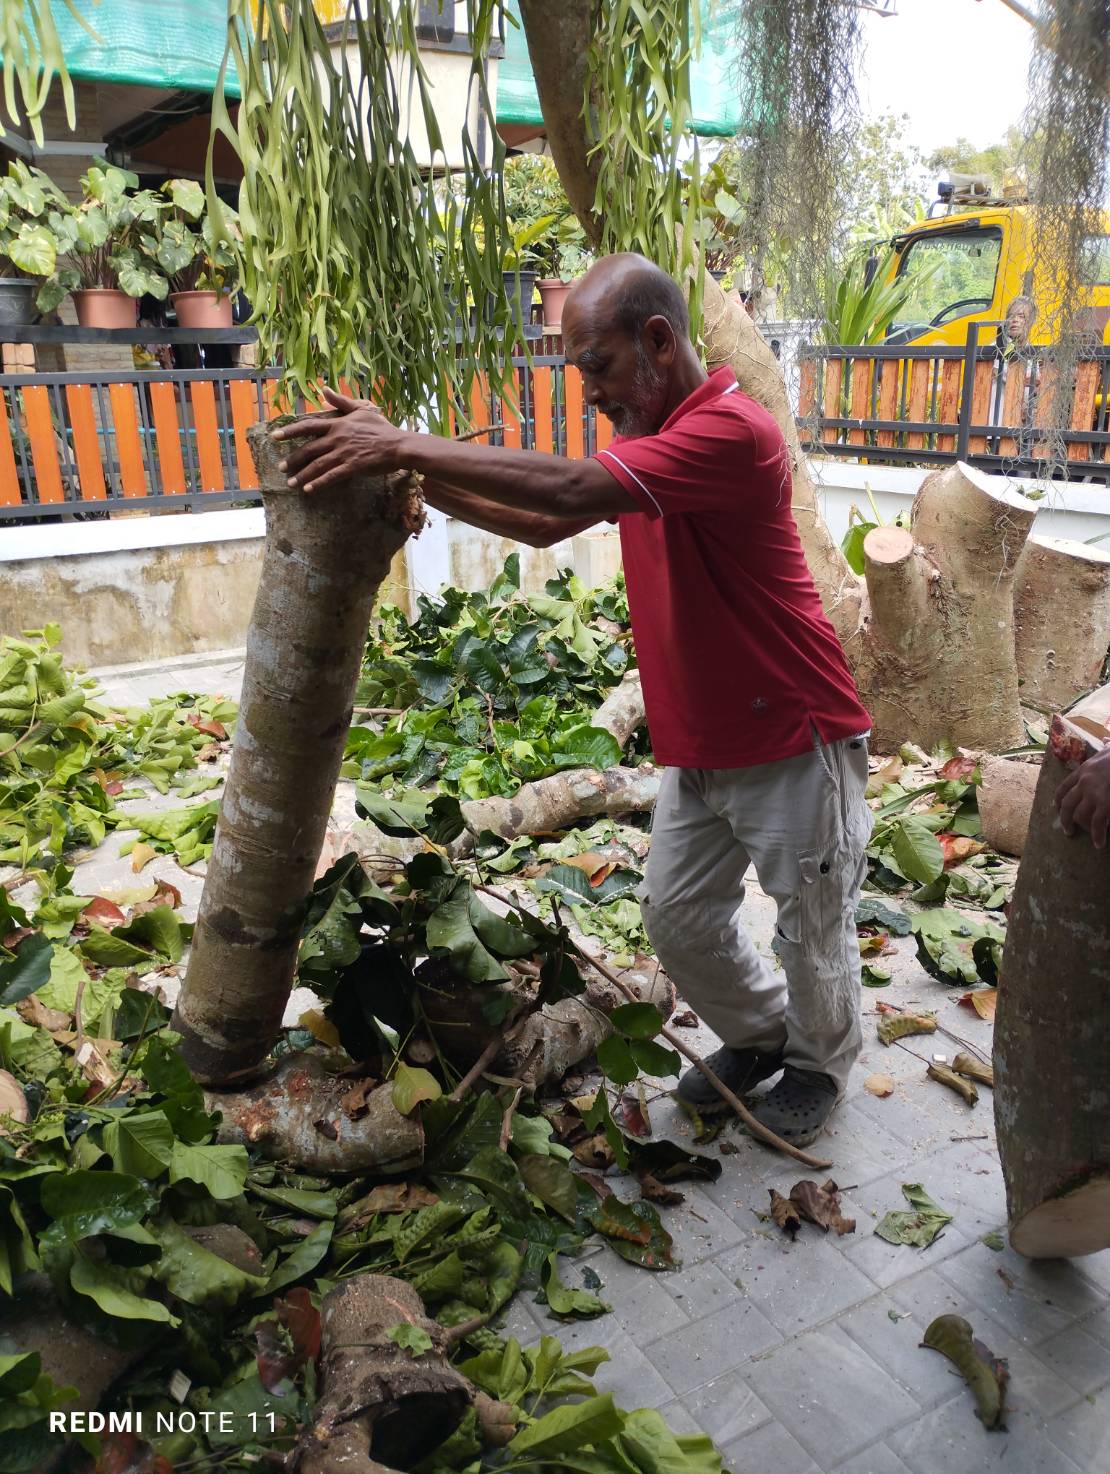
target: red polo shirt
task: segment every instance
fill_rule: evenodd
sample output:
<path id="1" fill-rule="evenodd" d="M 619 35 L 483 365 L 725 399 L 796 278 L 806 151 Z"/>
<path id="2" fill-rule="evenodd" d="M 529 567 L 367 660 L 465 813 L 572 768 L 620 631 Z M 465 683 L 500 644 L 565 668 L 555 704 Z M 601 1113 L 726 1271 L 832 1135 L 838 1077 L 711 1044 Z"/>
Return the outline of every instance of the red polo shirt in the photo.
<path id="1" fill-rule="evenodd" d="M 655 436 L 616 440 L 596 456 L 641 508 L 619 518 L 624 569 L 652 747 L 659 763 L 681 767 L 734 768 L 785 759 L 813 748 L 815 730 L 824 744 L 865 732 L 872 722 L 860 702 L 842 649 L 823 609 L 805 558 L 791 508 L 791 479 L 783 436 L 771 414 L 739 390 L 732 369 L 722 366 L 681 403 Z"/>

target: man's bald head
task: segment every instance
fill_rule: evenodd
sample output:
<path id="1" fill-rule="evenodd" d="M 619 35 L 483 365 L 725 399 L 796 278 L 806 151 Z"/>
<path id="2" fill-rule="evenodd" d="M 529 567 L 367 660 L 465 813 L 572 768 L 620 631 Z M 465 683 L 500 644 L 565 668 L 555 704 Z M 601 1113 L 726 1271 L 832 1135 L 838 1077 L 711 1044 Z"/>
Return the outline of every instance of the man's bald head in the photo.
<path id="1" fill-rule="evenodd" d="M 608 316 L 612 327 L 619 329 L 631 338 L 638 338 L 651 317 L 660 316 L 669 322 L 677 338 L 689 338 L 689 317 L 683 293 L 671 276 L 646 258 L 635 253 L 619 253 L 602 258 L 577 282 L 569 295 L 564 311 L 589 313 L 591 317 Z"/>

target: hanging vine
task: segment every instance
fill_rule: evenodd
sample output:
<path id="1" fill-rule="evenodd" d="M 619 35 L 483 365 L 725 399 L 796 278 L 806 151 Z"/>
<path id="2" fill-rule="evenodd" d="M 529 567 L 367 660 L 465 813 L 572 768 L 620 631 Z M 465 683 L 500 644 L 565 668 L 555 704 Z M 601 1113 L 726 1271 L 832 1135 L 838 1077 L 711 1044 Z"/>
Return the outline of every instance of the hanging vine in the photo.
<path id="1" fill-rule="evenodd" d="M 1098 249 L 1105 235 L 1102 212 L 1110 181 L 1110 49 L 1107 45 L 1107 0 L 1041 0 L 1041 16 L 1029 71 L 1030 100 L 1025 119 L 1025 135 L 1036 143 L 1031 199 L 1034 210 L 1034 277 L 1043 318 L 1040 325 L 1055 348 L 1042 376 L 1036 419 L 1048 431 L 1040 444 L 1047 471 L 1066 460 L 1066 447 L 1060 432 L 1070 424 L 1071 397 L 1064 387 L 1075 383 L 1075 367 L 1086 351 L 1102 342 L 1105 326 L 1091 310 L 1090 286 L 1098 279 Z"/>
<path id="2" fill-rule="evenodd" d="M 860 12 L 841 0 L 745 0 L 737 9 L 737 86 L 746 139 L 739 147 L 742 213 L 739 228 L 742 256 L 748 262 L 753 290 L 777 285 L 786 301 L 801 317 L 819 313 L 826 263 L 835 241 L 841 193 L 857 110 L 856 73 L 861 45 Z M 768 280 L 768 261 L 775 261 L 775 279 Z"/>
<path id="3" fill-rule="evenodd" d="M 588 58 L 584 112 L 593 133 L 591 154 L 599 160 L 595 209 L 601 220 L 603 252 L 638 251 L 680 279 L 696 262 L 700 187 L 697 140 L 692 132 L 691 65 L 700 47 L 700 0 L 599 0 Z M 698 336 L 701 312 L 701 273 L 691 272 L 690 312 L 692 334 Z M 689 156 L 687 177 L 681 168 L 684 154 Z"/>
<path id="4" fill-rule="evenodd" d="M 52 10 L 52 0 L 0 0 L 0 55 L 2 59 L 4 110 L 13 124 L 21 126 L 25 118 L 37 145 L 44 143 L 41 116 L 55 76 L 59 78 L 69 129 L 74 129 L 76 122 L 74 92 Z M 70 14 L 99 44 L 100 38 L 79 10 L 75 0 L 61 0 Z M 6 133 L 0 123 L 0 138 Z"/>
<path id="5" fill-rule="evenodd" d="M 469 131 L 463 135 L 464 168 L 452 171 L 420 58 L 414 7 L 385 0 L 351 0 L 338 30 L 323 27 L 310 0 L 228 0 L 228 45 L 213 103 L 213 137 L 221 131 L 239 154 L 244 173 L 240 202 L 244 288 L 254 308 L 263 359 L 282 365 L 281 391 L 316 396 L 318 383 L 352 382 L 402 420 L 426 416 L 435 430 L 445 427 L 451 405 L 466 404 L 479 370 L 498 393 L 510 372 L 502 339 L 511 317 L 501 278 L 505 224 L 501 169 L 505 148 L 491 127 L 492 157 L 483 163 Z M 498 0 L 466 0 L 473 54 L 469 98 L 488 119 L 494 115 L 485 70 Z M 428 139 L 431 167 L 422 167 L 410 138 L 411 120 L 418 120 Z M 233 119 L 224 85 L 234 63 L 242 99 Z M 210 148 L 207 179 L 210 211 L 219 215 Z M 458 331 L 458 353 L 449 351 Z"/>

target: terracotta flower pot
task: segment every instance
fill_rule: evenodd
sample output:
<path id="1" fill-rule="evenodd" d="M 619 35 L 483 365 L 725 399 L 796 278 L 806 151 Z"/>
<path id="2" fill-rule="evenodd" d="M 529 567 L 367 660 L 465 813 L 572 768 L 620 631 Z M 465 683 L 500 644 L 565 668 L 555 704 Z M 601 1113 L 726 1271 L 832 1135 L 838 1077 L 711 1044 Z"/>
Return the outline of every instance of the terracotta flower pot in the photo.
<path id="1" fill-rule="evenodd" d="M 541 279 L 536 283 L 541 297 L 544 330 L 551 332 L 559 331 L 561 327 L 561 318 L 564 302 L 574 282 L 561 279 Z"/>
<path id="2" fill-rule="evenodd" d="M 184 328 L 229 328 L 233 326 L 232 311 L 232 300 L 229 295 L 210 290 L 172 293 L 170 298 L 180 326 Z"/>
<path id="3" fill-rule="evenodd" d="M 136 328 L 138 301 L 117 289 L 95 289 L 76 290 L 72 294 L 79 325 L 87 327 L 116 329 Z"/>

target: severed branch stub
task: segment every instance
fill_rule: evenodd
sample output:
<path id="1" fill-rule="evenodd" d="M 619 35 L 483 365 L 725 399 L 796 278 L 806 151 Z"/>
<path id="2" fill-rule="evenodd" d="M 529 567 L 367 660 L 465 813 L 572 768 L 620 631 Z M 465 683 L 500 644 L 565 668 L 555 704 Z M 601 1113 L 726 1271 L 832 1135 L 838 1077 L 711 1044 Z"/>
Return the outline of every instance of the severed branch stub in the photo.
<path id="1" fill-rule="evenodd" d="M 969 1106 L 976 1105 L 979 1097 L 976 1085 L 942 1064 L 934 1062 L 927 1067 L 928 1077 L 946 1086 L 964 1099 Z"/>

